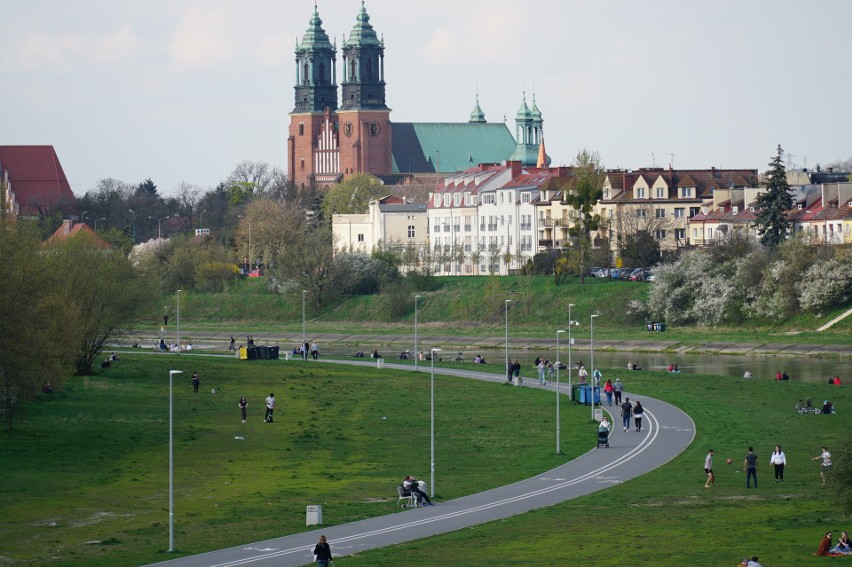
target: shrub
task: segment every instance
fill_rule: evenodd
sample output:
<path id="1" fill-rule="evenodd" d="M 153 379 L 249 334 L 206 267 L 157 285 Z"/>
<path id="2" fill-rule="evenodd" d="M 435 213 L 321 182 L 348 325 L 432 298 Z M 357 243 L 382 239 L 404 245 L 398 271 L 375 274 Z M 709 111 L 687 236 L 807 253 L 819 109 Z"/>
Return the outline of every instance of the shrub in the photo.
<path id="1" fill-rule="evenodd" d="M 832 259 L 811 265 L 802 278 L 796 285 L 799 295 L 799 301 L 801 308 L 814 314 L 818 314 L 847 301 L 852 293 L 852 264 L 836 259 Z"/>

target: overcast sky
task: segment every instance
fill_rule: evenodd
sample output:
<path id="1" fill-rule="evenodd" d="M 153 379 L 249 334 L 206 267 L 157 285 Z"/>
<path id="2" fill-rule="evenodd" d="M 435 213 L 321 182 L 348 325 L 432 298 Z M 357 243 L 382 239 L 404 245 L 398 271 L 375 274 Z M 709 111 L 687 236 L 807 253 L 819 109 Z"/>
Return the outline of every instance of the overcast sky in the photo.
<path id="1" fill-rule="evenodd" d="M 543 116 L 546 145 L 555 165 L 569 164 L 579 148 L 598 150 L 606 167 L 668 166 L 674 155 L 674 167 L 743 167 L 763 169 L 779 143 L 792 155 L 795 166 L 810 166 L 852 156 L 852 78 L 850 73 L 852 1 L 836 0 L 366 0 L 372 24 L 385 40 L 387 99 L 393 121 L 467 121 L 477 92 L 489 123 L 508 117 L 511 129 L 525 88 L 529 101 L 534 91 Z M 243 160 L 262 161 L 284 169 L 288 114 L 293 109 L 294 45 L 308 26 L 314 0 L 3 0 L 0 42 L 1 102 L 0 145 L 54 144 L 74 192 L 81 195 L 107 176 L 135 184 L 149 177 L 167 194 L 181 181 L 212 188 Z M 361 0 L 318 0 L 324 29 L 340 43 L 353 27 Z"/>

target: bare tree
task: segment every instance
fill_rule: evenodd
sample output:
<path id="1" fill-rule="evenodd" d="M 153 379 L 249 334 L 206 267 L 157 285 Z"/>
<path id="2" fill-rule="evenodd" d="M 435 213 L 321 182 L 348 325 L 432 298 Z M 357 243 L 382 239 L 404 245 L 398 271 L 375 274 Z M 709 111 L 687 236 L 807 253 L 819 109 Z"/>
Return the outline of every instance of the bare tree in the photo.
<path id="1" fill-rule="evenodd" d="M 656 209 L 652 202 L 626 208 L 619 208 L 614 218 L 610 220 L 610 226 L 606 227 L 609 231 L 614 229 L 617 239 L 619 253 L 624 262 L 635 267 L 645 268 L 653 265 L 659 260 L 660 254 L 659 237 L 666 231 L 671 230 L 672 222 L 669 216 L 657 216 Z"/>

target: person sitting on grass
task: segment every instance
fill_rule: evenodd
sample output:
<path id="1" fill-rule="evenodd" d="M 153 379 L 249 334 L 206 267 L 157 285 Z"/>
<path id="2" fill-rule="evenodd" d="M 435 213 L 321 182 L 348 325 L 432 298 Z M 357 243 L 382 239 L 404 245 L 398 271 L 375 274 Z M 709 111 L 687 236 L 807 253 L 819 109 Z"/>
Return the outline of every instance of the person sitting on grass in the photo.
<path id="1" fill-rule="evenodd" d="M 828 531 L 824 536 L 820 542 L 818 548 L 816 555 L 819 556 L 828 556 L 832 547 L 832 532 Z"/>
<path id="2" fill-rule="evenodd" d="M 852 543 L 850 543 L 849 537 L 847 532 L 843 531 L 836 545 L 832 549 L 831 547 L 830 553 L 834 554 L 845 555 L 852 555 Z"/>

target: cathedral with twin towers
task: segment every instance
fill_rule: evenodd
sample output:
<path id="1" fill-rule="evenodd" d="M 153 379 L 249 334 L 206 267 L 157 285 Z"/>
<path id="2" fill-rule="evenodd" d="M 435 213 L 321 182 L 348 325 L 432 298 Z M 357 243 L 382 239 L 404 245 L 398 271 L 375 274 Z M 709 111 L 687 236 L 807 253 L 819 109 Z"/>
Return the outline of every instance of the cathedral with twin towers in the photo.
<path id="1" fill-rule="evenodd" d="M 331 42 L 315 5 L 307 30 L 295 48 L 295 93 L 287 143 L 288 172 L 296 187 L 320 188 L 337 182 L 352 174 L 370 173 L 390 184 L 417 175 L 440 176 L 457 172 L 485 163 L 521 162 L 524 166 L 547 166 L 549 161 L 543 149 L 542 116 L 533 96 L 531 107 L 524 96 L 516 117 L 516 132 L 514 137 L 506 124 L 487 122 L 477 100 L 467 122 L 407 123 L 392 122 L 385 95 L 385 43 L 372 26 L 364 1 L 348 37 L 343 36 L 339 71 L 337 44 Z"/>

